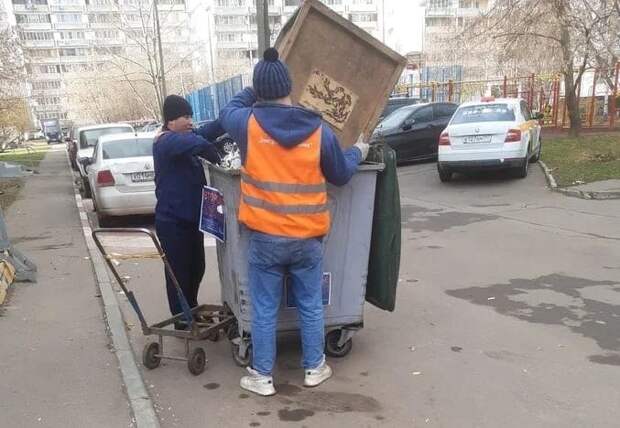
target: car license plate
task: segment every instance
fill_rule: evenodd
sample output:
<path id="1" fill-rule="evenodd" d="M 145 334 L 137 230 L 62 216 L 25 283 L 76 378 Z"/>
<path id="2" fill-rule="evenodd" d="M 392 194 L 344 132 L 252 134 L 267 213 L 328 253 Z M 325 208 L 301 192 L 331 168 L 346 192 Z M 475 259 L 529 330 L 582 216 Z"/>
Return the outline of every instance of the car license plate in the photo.
<path id="1" fill-rule="evenodd" d="M 491 142 L 491 136 L 483 135 L 477 135 L 475 136 L 468 136 L 464 137 L 463 142 L 465 144 L 489 143 Z"/>
<path id="2" fill-rule="evenodd" d="M 154 172 L 148 171 L 144 172 L 137 172 L 131 173 L 131 181 L 134 182 L 144 182 L 153 181 L 154 179 Z"/>

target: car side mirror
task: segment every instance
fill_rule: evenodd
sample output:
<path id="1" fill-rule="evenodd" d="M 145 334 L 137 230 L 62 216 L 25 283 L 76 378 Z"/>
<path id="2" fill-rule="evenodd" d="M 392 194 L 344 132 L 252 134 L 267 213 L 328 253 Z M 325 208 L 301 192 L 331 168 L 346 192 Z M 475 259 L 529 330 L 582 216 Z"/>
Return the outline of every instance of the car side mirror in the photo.
<path id="1" fill-rule="evenodd" d="M 84 167 L 91 165 L 93 163 L 93 159 L 89 157 L 84 157 L 86 158 L 80 158 L 79 161 Z"/>

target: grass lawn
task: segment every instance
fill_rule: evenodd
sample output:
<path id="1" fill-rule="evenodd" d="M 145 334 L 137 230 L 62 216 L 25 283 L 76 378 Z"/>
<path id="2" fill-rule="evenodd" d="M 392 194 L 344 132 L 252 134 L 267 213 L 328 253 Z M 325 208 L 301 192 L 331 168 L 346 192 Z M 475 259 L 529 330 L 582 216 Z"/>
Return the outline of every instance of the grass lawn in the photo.
<path id="1" fill-rule="evenodd" d="M 46 142 L 39 142 L 37 143 L 29 144 L 27 148 L 12 149 L 2 153 L 0 153 L 0 161 L 2 161 L 19 164 L 23 165 L 30 168 L 36 168 L 45 156 L 50 147 Z"/>
<path id="2" fill-rule="evenodd" d="M 45 142 L 32 142 L 27 148 L 13 149 L 0 153 L 0 161 L 4 161 L 16 164 L 21 164 L 32 169 L 36 169 L 41 161 L 45 156 L 50 146 Z M 25 181 L 25 177 L 20 178 L 4 178 L 0 179 L 0 206 L 3 210 L 7 208 L 14 202 L 17 197 L 19 192 Z"/>
<path id="3" fill-rule="evenodd" d="M 620 133 L 603 135 L 584 135 L 577 138 L 567 137 L 543 138 L 543 144 L 542 159 L 552 171 L 558 186 L 568 186 L 610 179 L 620 179 Z"/>

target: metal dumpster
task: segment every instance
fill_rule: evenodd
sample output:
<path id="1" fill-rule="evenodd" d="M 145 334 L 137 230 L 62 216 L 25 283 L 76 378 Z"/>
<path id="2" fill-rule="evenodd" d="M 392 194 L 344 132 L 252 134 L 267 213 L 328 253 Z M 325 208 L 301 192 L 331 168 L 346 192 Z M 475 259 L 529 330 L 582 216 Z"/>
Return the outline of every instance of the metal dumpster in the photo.
<path id="1" fill-rule="evenodd" d="M 324 240 L 324 258 L 323 297 L 326 332 L 326 354 L 340 358 L 350 352 L 353 334 L 362 327 L 371 236 L 377 174 L 383 168 L 383 164 L 363 164 L 345 187 L 328 186 L 328 201 L 332 222 L 330 233 Z M 240 171 L 226 169 L 204 162 L 205 173 L 211 186 L 220 190 L 224 194 L 226 222 L 226 242 L 217 242 L 217 250 L 222 302 L 230 308 L 237 321 L 228 331 L 233 357 L 238 365 L 247 365 L 251 358 L 251 308 L 247 269 L 247 252 L 250 230 L 237 222 L 240 193 Z M 284 292 L 277 325 L 278 332 L 299 330 L 297 311 L 290 298 L 285 280 Z"/>

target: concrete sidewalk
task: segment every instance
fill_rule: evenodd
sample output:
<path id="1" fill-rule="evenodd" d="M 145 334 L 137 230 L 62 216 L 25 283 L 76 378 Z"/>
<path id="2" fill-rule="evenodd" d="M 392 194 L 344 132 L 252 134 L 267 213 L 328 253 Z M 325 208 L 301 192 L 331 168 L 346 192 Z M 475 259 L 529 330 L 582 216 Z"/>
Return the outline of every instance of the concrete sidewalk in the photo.
<path id="1" fill-rule="evenodd" d="M 38 282 L 34 284 L 13 284 L 7 303 L 0 310 L 0 427 L 125 427 L 134 425 L 118 367 L 118 361 L 110 350 L 101 304 L 75 203 L 74 192 L 63 146 L 57 146 L 50 151 L 40 165 L 40 174 L 30 177 L 14 203 L 5 213 L 12 243 L 38 265 Z"/>

